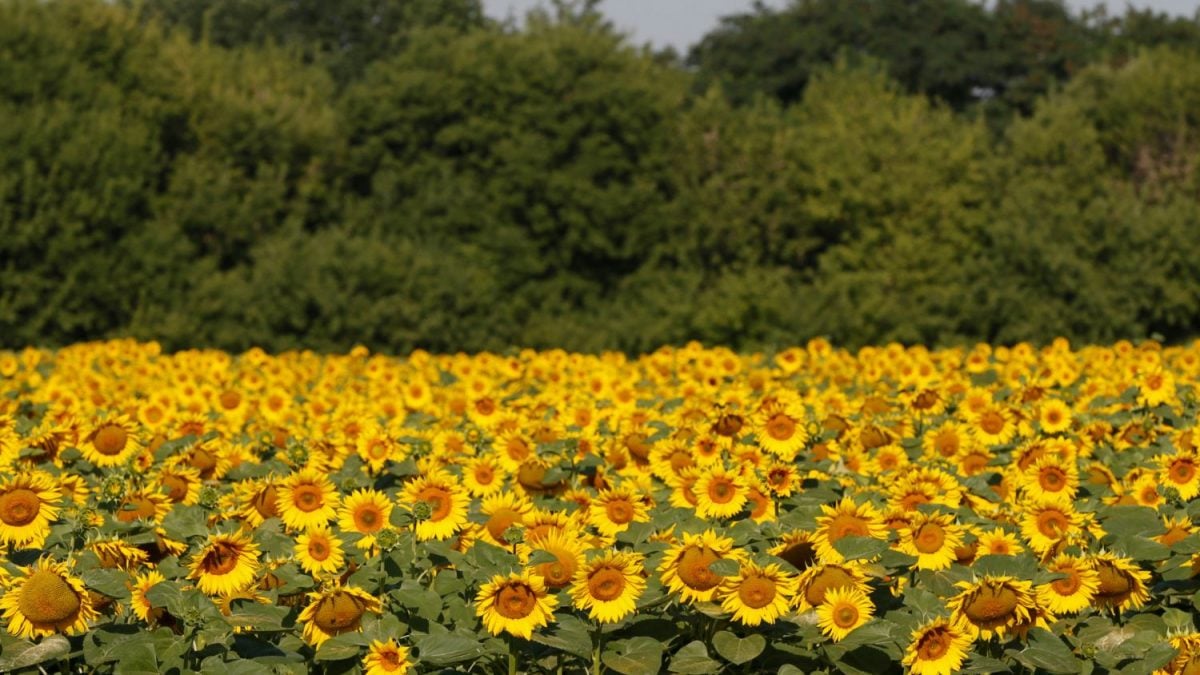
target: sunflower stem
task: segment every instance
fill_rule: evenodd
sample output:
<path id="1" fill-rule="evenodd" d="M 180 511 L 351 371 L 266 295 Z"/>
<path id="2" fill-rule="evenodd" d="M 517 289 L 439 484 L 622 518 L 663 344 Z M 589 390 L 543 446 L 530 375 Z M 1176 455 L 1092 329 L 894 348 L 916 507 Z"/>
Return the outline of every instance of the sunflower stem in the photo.
<path id="1" fill-rule="evenodd" d="M 591 675 L 601 675 L 602 671 L 602 666 L 601 657 L 603 645 L 603 627 L 597 623 L 596 638 L 595 636 L 594 644 Z"/>
<path id="2" fill-rule="evenodd" d="M 508 675 L 517 675 L 517 656 L 516 639 L 509 635 L 508 642 Z"/>

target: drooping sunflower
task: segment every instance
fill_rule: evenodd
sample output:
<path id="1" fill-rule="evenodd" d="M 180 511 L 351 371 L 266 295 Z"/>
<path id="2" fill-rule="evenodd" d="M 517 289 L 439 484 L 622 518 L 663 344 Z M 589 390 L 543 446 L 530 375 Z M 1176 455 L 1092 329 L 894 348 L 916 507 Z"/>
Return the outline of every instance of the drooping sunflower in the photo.
<path id="1" fill-rule="evenodd" d="M 557 591 L 569 585 L 575 579 L 577 572 L 584 566 L 586 548 L 575 534 L 563 531 L 552 531 L 547 534 L 529 537 L 528 545 L 533 552 L 541 551 L 554 556 L 554 560 L 534 565 L 533 572 L 541 577 L 546 586 L 553 591 Z"/>
<path id="2" fill-rule="evenodd" d="M 157 483 L 160 491 L 173 503 L 188 505 L 194 505 L 198 502 L 201 483 L 200 470 L 179 462 L 174 462 L 164 466 L 158 471 Z"/>
<path id="3" fill-rule="evenodd" d="M 815 538 L 812 533 L 801 530 L 793 530 L 782 534 L 778 542 L 767 552 L 788 562 L 799 572 L 803 572 L 816 563 L 817 558 Z"/>
<path id="4" fill-rule="evenodd" d="M 571 590 L 572 601 L 578 609 L 588 611 L 590 618 L 601 623 L 614 623 L 636 612 L 636 603 L 645 589 L 645 580 L 643 576 L 643 556 L 639 553 L 608 550 L 599 557 L 585 563 L 576 573 Z"/>
<path id="5" fill-rule="evenodd" d="M 718 536 L 711 528 L 700 534 L 683 533 L 683 538 L 666 551 L 660 567 L 662 583 L 672 592 L 679 593 L 684 602 L 712 601 L 723 578 L 709 568 L 717 560 L 730 559 L 741 561 L 744 556 L 734 547 L 732 538 Z"/>
<path id="6" fill-rule="evenodd" d="M 994 635 L 1003 637 L 1018 625 L 1029 621 L 1037 606 L 1030 582 L 1016 579 L 1010 576 L 997 576 L 987 575 L 974 582 L 962 581 L 955 585 L 963 590 L 947 603 L 952 611 L 952 620 L 964 622 L 978 632 L 986 640 Z"/>
<path id="7" fill-rule="evenodd" d="M 832 638 L 833 642 L 838 642 L 848 636 L 851 632 L 869 621 L 874 613 L 874 605 L 864 592 L 856 587 L 833 589 L 826 593 L 825 600 L 816 610 L 819 626 L 824 634 Z"/>
<path id="8" fill-rule="evenodd" d="M 388 525 L 393 506 L 387 495 L 374 489 L 359 489 L 344 499 L 340 508 L 338 523 L 343 532 L 355 532 L 363 535 L 356 545 L 359 549 L 370 549 L 374 546 L 377 534 Z"/>
<path id="9" fill-rule="evenodd" d="M 911 675 L 950 675 L 960 669 L 966 657 L 973 640 L 973 629 L 959 622 L 944 618 L 937 618 L 922 626 L 913 632 L 911 642 L 902 660 L 902 664 L 908 667 Z"/>
<path id="10" fill-rule="evenodd" d="M 511 573 L 507 576 L 496 575 L 480 589 L 476 597 L 476 615 L 481 618 L 486 629 L 494 636 L 504 632 L 529 640 L 534 629 L 546 626 L 553 618 L 553 609 L 557 606 L 558 598 L 548 594 L 541 577 L 526 570 L 519 573 Z"/>
<path id="11" fill-rule="evenodd" d="M 61 491 L 48 476 L 41 473 L 21 473 L 0 482 L 0 544 L 24 547 L 40 548 L 50 530 L 50 524 L 57 520 L 62 497 Z"/>
<path id="12" fill-rule="evenodd" d="M 737 577 L 725 577 L 719 589 L 718 594 L 723 609 L 732 614 L 733 620 L 748 626 L 756 626 L 762 623 L 771 624 L 789 611 L 791 600 L 798 590 L 798 579 L 793 575 L 786 573 L 776 563 L 763 566 L 747 561 L 742 563 Z"/>
<path id="13" fill-rule="evenodd" d="M 858 505 L 851 497 L 846 496 L 835 506 L 821 505 L 822 515 L 817 518 L 817 528 L 815 532 L 817 551 L 822 560 L 835 563 L 844 560 L 843 556 L 833 545 L 846 536 L 861 536 L 879 539 L 886 539 L 887 533 L 881 514 L 868 501 Z"/>
<path id="14" fill-rule="evenodd" d="M 43 558 L 25 569 L 24 575 L 13 579 L 0 601 L 0 611 L 6 621 L 9 634 L 26 639 L 33 639 L 60 633 L 72 635 L 84 632 L 97 615 L 82 580 L 73 577 L 67 564 Z"/>
<path id="15" fill-rule="evenodd" d="M 239 482 L 234 485 L 233 493 L 235 517 L 240 519 L 253 528 L 259 527 L 266 519 L 281 516 L 278 495 L 278 481 L 272 477 L 266 477 Z"/>
<path id="16" fill-rule="evenodd" d="M 231 534 L 218 534 L 210 535 L 204 546 L 193 558 L 190 568 L 189 578 L 195 579 L 200 590 L 208 595 L 225 595 L 244 589 L 253 583 L 260 568 L 258 544 L 252 541 L 245 531 L 240 530 Z"/>
<path id="17" fill-rule="evenodd" d="M 649 522 L 649 510 L 641 495 L 631 487 L 619 487 L 601 491 L 591 502 L 588 509 L 588 523 L 595 527 L 604 536 L 613 536 L 628 529 L 630 522 Z"/>
<path id="18" fill-rule="evenodd" d="M 293 530 L 305 530 L 320 524 L 327 523 L 337 517 L 338 513 L 339 496 L 333 484 L 326 475 L 314 469 L 304 469 L 287 477 L 276 489 L 276 501 L 280 516 L 286 526 Z"/>
<path id="19" fill-rule="evenodd" d="M 1150 599 L 1147 586 L 1151 579 L 1150 573 L 1138 567 L 1134 561 L 1111 553 L 1102 551 L 1091 556 L 1089 562 L 1098 575 L 1098 586 L 1095 592 L 1093 603 L 1097 608 L 1119 610 L 1138 609 Z"/>
<path id="20" fill-rule="evenodd" d="M 1065 575 L 1063 578 L 1041 584 L 1036 587 L 1038 603 L 1056 614 L 1072 614 L 1081 611 L 1089 606 L 1100 585 L 1100 575 L 1082 558 L 1064 554 L 1056 557 L 1046 567 L 1047 571 Z"/>
<path id="21" fill-rule="evenodd" d="M 332 531 L 327 524 L 322 524 L 309 529 L 298 537 L 294 549 L 296 559 L 303 570 L 315 578 L 319 578 L 340 572 L 345 561 L 342 541 Z"/>
<path id="22" fill-rule="evenodd" d="M 119 521 L 128 523 L 140 520 L 150 520 L 160 524 L 170 511 L 172 505 L 167 496 L 159 492 L 148 489 L 139 489 L 127 493 L 118 506 L 115 516 Z"/>
<path id="23" fill-rule="evenodd" d="M 352 586 L 337 586 L 307 594 L 311 601 L 299 615 L 298 620 L 304 624 L 303 639 L 314 647 L 318 647 L 327 640 L 341 634 L 361 630 L 361 619 L 368 612 L 377 614 L 381 613 L 381 602 L 365 590 Z"/>
<path id="24" fill-rule="evenodd" d="M 956 558 L 955 549 L 963 543 L 962 528 L 956 524 L 952 514 L 919 513 L 913 517 L 909 527 L 902 530 L 898 549 L 917 558 L 916 567 L 920 569 L 937 570 L 948 569 Z"/>
<path id="25" fill-rule="evenodd" d="M 135 615 L 141 620 L 153 627 L 163 616 L 165 609 L 161 607 L 156 607 L 149 600 L 146 595 L 154 586 L 165 580 L 164 576 L 156 570 L 149 570 L 134 575 L 131 591 L 131 607 Z"/>
<path id="26" fill-rule="evenodd" d="M 97 467 L 105 468 L 122 465 L 142 448 L 137 425 L 127 415 L 115 415 L 95 421 L 80 444 L 80 449 L 85 459 Z"/>
<path id="27" fill-rule="evenodd" d="M 87 543 L 86 548 L 96 554 L 103 568 L 114 568 L 132 572 L 141 567 L 149 558 L 148 553 L 117 538 L 105 538 L 91 541 Z"/>
<path id="28" fill-rule="evenodd" d="M 405 647 L 398 645 L 394 639 L 390 638 L 385 641 L 372 640 L 367 654 L 363 660 L 362 667 L 365 675 L 407 675 L 412 665 L 409 659 L 409 650 Z"/>
<path id="29" fill-rule="evenodd" d="M 447 539 L 467 524 L 470 499 L 451 475 L 438 470 L 417 478 L 406 485 L 401 498 L 402 504 L 411 507 L 421 501 L 430 505 L 430 517 L 416 524 L 416 535 L 418 540 Z"/>

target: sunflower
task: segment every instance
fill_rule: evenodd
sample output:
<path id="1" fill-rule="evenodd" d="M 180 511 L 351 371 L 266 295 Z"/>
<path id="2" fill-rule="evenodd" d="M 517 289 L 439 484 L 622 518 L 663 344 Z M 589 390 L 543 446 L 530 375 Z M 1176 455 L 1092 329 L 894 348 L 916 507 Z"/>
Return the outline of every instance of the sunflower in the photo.
<path id="1" fill-rule="evenodd" d="M 320 524 L 327 523 L 337 517 L 338 511 L 339 496 L 333 484 L 326 475 L 314 469 L 304 469 L 287 477 L 275 490 L 277 507 L 284 524 L 291 530 L 305 530 Z"/>
<path id="2" fill-rule="evenodd" d="M 794 530 L 781 535 L 779 542 L 769 549 L 769 553 L 784 560 L 793 566 L 798 572 L 802 572 L 816 563 L 817 559 L 815 538 L 811 533 L 801 530 Z"/>
<path id="3" fill-rule="evenodd" d="M 140 520 L 150 520 L 160 524 L 170 511 L 172 506 L 167 496 L 159 492 L 146 489 L 142 489 L 127 493 L 117 508 L 116 517 L 118 521 L 128 523 Z"/>
<path id="4" fill-rule="evenodd" d="M 507 576 L 496 575 L 480 589 L 476 597 L 476 615 L 481 618 L 487 630 L 494 636 L 504 632 L 527 640 L 531 639 L 533 630 L 547 625 L 553 618 L 553 611 L 558 601 L 557 597 L 548 594 L 541 577 L 526 570 L 520 573 L 511 573 Z"/>
<path id="5" fill-rule="evenodd" d="M 532 511 L 532 506 L 526 498 L 515 493 L 505 491 L 484 498 L 480 507 L 482 513 L 487 519 L 481 532 L 488 542 L 504 548 L 511 547 L 512 543 L 504 539 L 504 533 L 511 526 L 523 524 L 525 516 Z"/>
<path id="6" fill-rule="evenodd" d="M 359 489 L 343 500 L 339 513 L 338 523 L 343 532 L 354 532 L 363 535 L 356 545 L 360 549 L 370 549 L 374 546 L 377 534 L 388 524 L 393 506 L 387 495 L 374 489 Z"/>
<path id="7" fill-rule="evenodd" d="M 1090 557 L 1091 568 L 1098 574 L 1098 586 L 1095 592 L 1094 607 L 1118 610 L 1138 609 L 1149 600 L 1147 585 L 1151 579 L 1151 574 L 1141 569 L 1131 560 L 1106 552 L 1100 552 Z"/>
<path id="8" fill-rule="evenodd" d="M 89 542 L 86 548 L 96 554 L 102 568 L 119 569 L 132 572 L 136 570 L 148 560 L 148 553 L 117 538 L 107 538 Z"/>
<path id="9" fill-rule="evenodd" d="M 839 642 L 856 629 L 869 621 L 874 611 L 874 604 L 861 589 L 851 587 L 830 590 L 825 596 L 825 600 L 816 610 L 819 626 L 824 634 L 832 638 L 834 642 Z"/>
<path id="10" fill-rule="evenodd" d="M 903 552 L 918 558 L 915 567 L 919 569 L 940 570 L 949 568 L 955 560 L 955 549 L 963 543 L 962 528 L 954 522 L 953 514 L 918 513 L 912 520 L 909 527 L 902 530 L 898 549 Z"/>
<path id="11" fill-rule="evenodd" d="M 1173 455 L 1163 455 L 1158 458 L 1158 462 L 1161 468 L 1158 473 L 1159 479 L 1163 485 L 1175 488 L 1183 500 L 1188 501 L 1200 494 L 1200 456 L 1194 451 L 1186 451 L 1182 450 Z"/>
<path id="12" fill-rule="evenodd" d="M 96 421 L 82 441 L 80 449 L 85 459 L 97 467 L 104 468 L 122 465 L 130 459 L 142 446 L 138 433 L 138 426 L 126 415 L 115 415 L 104 419 Z"/>
<path id="13" fill-rule="evenodd" d="M 816 564 L 806 569 L 798 578 L 798 586 L 795 601 L 798 610 L 803 611 L 816 607 L 824 603 L 828 592 L 838 589 L 855 588 L 865 593 L 871 591 L 863 567 L 860 563 L 848 562 L 841 563 Z"/>
<path id="14" fill-rule="evenodd" d="M 1078 531 L 1082 521 L 1071 500 L 1062 496 L 1056 497 L 1045 497 L 1031 502 L 1025 506 L 1025 512 L 1021 519 L 1020 525 L 1021 533 L 1028 543 L 1030 548 L 1039 553 L 1044 553 L 1069 536 Z"/>
<path id="15" fill-rule="evenodd" d="M 1069 430 L 1073 421 L 1073 416 L 1071 408 L 1061 400 L 1055 399 L 1048 399 L 1038 407 L 1038 420 L 1041 431 L 1047 434 L 1058 434 Z"/>
<path id="16" fill-rule="evenodd" d="M 902 665 L 907 666 L 911 675 L 950 675 L 960 669 L 973 642 L 973 630 L 959 621 L 953 621 L 946 618 L 936 618 L 914 631 L 912 635 L 912 641 L 902 660 Z"/>
<path id="17" fill-rule="evenodd" d="M 494 457 L 490 455 L 482 455 L 467 462 L 463 467 L 462 478 L 463 484 L 469 493 L 474 497 L 484 497 L 501 490 L 505 482 L 506 474 L 502 464 Z"/>
<path id="18" fill-rule="evenodd" d="M 603 535 L 611 537 L 626 530 L 631 522 L 649 522 L 649 513 L 646 502 L 632 488 L 621 487 L 601 491 L 592 501 L 588 509 L 588 523 L 593 526 Z"/>
<path id="19" fill-rule="evenodd" d="M 636 611 L 636 602 L 644 591 L 646 583 L 643 575 L 643 555 L 632 552 L 618 552 L 609 550 L 599 557 L 585 563 L 576 573 L 571 589 L 571 595 L 576 608 L 588 611 L 591 619 L 603 623 L 616 623 Z"/>
<path id="20" fill-rule="evenodd" d="M 341 539 L 335 536 L 327 524 L 319 524 L 298 537 L 294 549 L 295 556 L 303 570 L 316 578 L 341 572 L 344 561 L 343 545 Z"/>
<path id="21" fill-rule="evenodd" d="M 400 502 L 410 508 L 416 504 L 423 502 L 430 506 L 430 517 L 416 524 L 416 538 L 421 541 L 433 539 L 447 539 L 467 524 L 470 499 L 450 474 L 440 471 L 435 471 L 411 481 L 405 486 Z"/>
<path id="22" fill-rule="evenodd" d="M 777 563 L 761 566 L 748 561 L 741 564 L 737 577 L 725 577 L 718 592 L 723 610 L 732 614 L 733 620 L 748 626 L 756 626 L 762 623 L 772 624 L 780 617 L 789 611 L 791 599 L 798 590 L 798 581 L 796 577 L 783 571 Z"/>
<path id="23" fill-rule="evenodd" d="M 307 594 L 311 601 L 299 615 L 298 620 L 304 623 L 303 634 L 304 640 L 313 646 L 318 647 L 327 640 L 341 634 L 361 630 L 361 619 L 367 612 L 379 614 L 382 607 L 379 600 L 364 590 L 353 586 L 338 586 Z"/>
<path id="24" fill-rule="evenodd" d="M 990 404 L 973 417 L 970 431 L 977 440 L 988 446 L 1003 445 L 1009 443 L 1016 437 L 1018 429 L 1016 420 L 1012 411 L 1001 405 Z"/>
<path id="25" fill-rule="evenodd" d="M 987 575 L 974 582 L 962 581 L 955 584 L 962 591 L 948 602 L 954 621 L 962 621 L 979 632 L 984 639 L 989 639 L 994 635 L 1003 637 L 1019 624 L 1029 621 L 1037 608 L 1031 585 L 1028 581 L 1018 580 L 1010 576 L 997 576 Z"/>
<path id="26" fill-rule="evenodd" d="M 369 472 L 373 475 L 381 473 L 390 459 L 398 459 L 402 452 L 399 444 L 381 426 L 373 425 L 358 435 L 354 442 L 356 453 L 366 466 Z"/>
<path id="27" fill-rule="evenodd" d="M 210 535 L 204 546 L 193 558 L 188 577 L 196 580 L 201 591 L 209 595 L 224 595 L 244 589 L 253 583 L 260 567 L 258 545 L 252 541 L 247 533 L 240 530 L 232 534 L 220 534 Z"/>
<path id="28" fill-rule="evenodd" d="M 21 473 L 0 482 L 0 543 L 20 547 L 40 548 L 50 532 L 50 524 L 57 520 L 62 495 L 60 490 L 49 477 L 41 473 Z"/>
<path id="29" fill-rule="evenodd" d="M 0 601 L 0 610 L 6 620 L 8 633 L 21 638 L 30 639 L 61 633 L 72 635 L 87 631 L 89 623 L 97 617 L 88 592 L 80 579 L 71 576 L 67 564 L 43 558 L 23 570 L 25 574 L 10 581 L 10 585 Z"/>
<path id="30" fill-rule="evenodd" d="M 280 517 L 279 486 L 277 481 L 272 477 L 244 481 L 236 484 L 233 488 L 235 517 L 239 518 L 253 528 L 258 528 L 267 518 Z"/>
<path id="31" fill-rule="evenodd" d="M 834 507 L 822 504 L 821 509 L 824 515 L 817 517 L 816 542 L 818 554 L 822 560 L 830 562 L 841 562 L 844 558 L 833 545 L 846 536 L 860 536 L 884 539 L 888 536 L 880 513 L 869 502 L 860 505 L 847 495 Z"/>
<path id="32" fill-rule="evenodd" d="M 1007 531 L 999 526 L 991 530 L 982 533 L 977 536 L 977 555 L 1017 555 L 1025 550 L 1015 534 Z"/>
<path id="33" fill-rule="evenodd" d="M 1099 574 L 1082 558 L 1069 555 L 1059 555 L 1046 566 L 1047 571 L 1064 575 L 1064 578 L 1041 584 L 1036 589 L 1039 604 L 1055 614 L 1074 614 L 1088 607 L 1099 588 L 1100 580 Z"/>
<path id="34" fill-rule="evenodd" d="M 413 664 L 409 660 L 409 650 L 403 646 L 399 646 L 394 639 L 390 638 L 386 641 L 373 640 L 370 644 L 367 655 L 363 659 L 362 668 L 365 675 L 406 675 Z"/>
<path id="35" fill-rule="evenodd" d="M 684 534 L 682 539 L 667 550 L 661 564 L 661 581 L 672 592 L 679 593 L 684 602 L 711 601 L 716 593 L 722 578 L 710 569 L 711 564 L 721 559 L 733 559 L 739 561 L 744 557 L 740 551 L 735 550 L 732 538 L 720 537 L 711 529 L 701 534 Z"/>
<path id="36" fill-rule="evenodd" d="M 541 551 L 553 556 L 554 560 L 536 564 L 533 568 L 533 573 L 541 576 L 545 585 L 554 592 L 564 588 L 574 580 L 577 573 L 583 566 L 585 561 L 585 546 L 573 533 L 555 530 L 544 535 L 530 536 L 528 543 L 532 551 Z"/>
<path id="37" fill-rule="evenodd" d="M 134 575 L 131 591 L 131 607 L 135 615 L 141 620 L 152 626 L 158 623 L 164 615 L 165 609 L 160 607 L 155 607 L 149 600 L 146 595 L 154 586 L 165 580 L 164 576 L 154 569 Z"/>
<path id="38" fill-rule="evenodd" d="M 808 441 L 804 416 L 801 411 L 780 401 L 763 406 L 753 419 L 753 429 L 756 442 L 766 451 L 787 461 L 792 460 Z"/>

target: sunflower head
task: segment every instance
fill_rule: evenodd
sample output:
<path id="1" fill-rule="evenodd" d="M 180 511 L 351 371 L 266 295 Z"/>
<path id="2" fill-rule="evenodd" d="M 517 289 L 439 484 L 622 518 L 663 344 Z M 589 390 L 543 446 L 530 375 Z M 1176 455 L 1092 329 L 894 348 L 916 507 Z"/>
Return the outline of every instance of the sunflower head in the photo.
<path id="1" fill-rule="evenodd" d="M 1020 624 L 1029 621 L 1036 605 L 1029 582 L 1006 576 L 994 576 L 988 575 L 975 582 L 959 582 L 957 586 L 963 590 L 949 602 L 954 619 L 962 621 L 977 630 L 986 639 L 994 635 L 1003 636 Z"/>
<path id="2" fill-rule="evenodd" d="M 553 618 L 552 612 L 557 603 L 557 597 L 548 594 L 540 577 L 525 571 L 521 573 L 513 573 L 507 576 L 497 575 L 480 589 L 476 599 L 476 615 L 481 617 L 486 628 L 493 636 L 504 632 L 529 640 L 534 629 L 547 625 Z"/>
<path id="3" fill-rule="evenodd" d="M 81 580 L 71 576 L 67 565 L 43 558 L 25 570 L 25 575 L 12 580 L 9 588 L 0 601 L 0 610 L 7 622 L 9 634 L 28 639 L 60 633 L 71 635 L 86 631 L 88 624 L 97 617 L 88 593 Z"/>
<path id="4" fill-rule="evenodd" d="M 351 586 L 338 586 L 309 594 L 310 602 L 300 614 L 299 620 L 304 623 L 303 638 L 316 648 L 330 638 L 340 634 L 361 630 L 361 618 L 367 613 L 381 613 L 381 602 L 364 590 Z"/>

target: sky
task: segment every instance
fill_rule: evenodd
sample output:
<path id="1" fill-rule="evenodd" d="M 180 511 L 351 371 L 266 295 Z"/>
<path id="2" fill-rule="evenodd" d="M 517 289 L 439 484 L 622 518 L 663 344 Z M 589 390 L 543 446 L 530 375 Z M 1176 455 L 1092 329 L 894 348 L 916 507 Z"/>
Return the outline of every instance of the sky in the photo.
<path id="1" fill-rule="evenodd" d="M 601 8 L 619 29 L 631 33 L 636 44 L 648 41 L 658 47 L 673 46 L 682 53 L 718 23 L 721 16 L 749 11 L 754 0 L 602 0 Z M 483 0 L 486 12 L 494 18 L 505 18 L 510 15 L 520 18 L 529 9 L 543 3 L 541 0 Z M 1132 6 L 1192 16 L 1200 4 L 1200 0 L 1129 0 Z M 1077 10 L 1101 4 L 1101 0 L 1068 0 L 1067 4 Z M 1110 13 L 1122 13 L 1127 4 L 1125 0 L 1107 0 Z M 781 7 L 788 4 L 787 0 L 763 0 L 768 6 Z"/>

